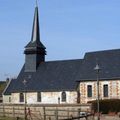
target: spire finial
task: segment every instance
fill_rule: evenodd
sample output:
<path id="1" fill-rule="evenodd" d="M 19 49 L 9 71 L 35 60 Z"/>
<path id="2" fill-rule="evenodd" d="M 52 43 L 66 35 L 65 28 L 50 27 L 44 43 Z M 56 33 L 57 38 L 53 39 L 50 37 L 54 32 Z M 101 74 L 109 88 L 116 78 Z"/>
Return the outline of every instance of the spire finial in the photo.
<path id="1" fill-rule="evenodd" d="M 36 7 L 38 7 L 38 0 L 36 0 Z"/>

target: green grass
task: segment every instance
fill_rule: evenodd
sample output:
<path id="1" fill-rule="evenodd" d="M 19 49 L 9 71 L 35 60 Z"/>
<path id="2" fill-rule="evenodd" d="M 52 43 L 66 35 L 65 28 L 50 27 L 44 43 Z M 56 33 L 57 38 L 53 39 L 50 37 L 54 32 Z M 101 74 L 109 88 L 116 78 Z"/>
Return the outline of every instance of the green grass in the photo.
<path id="1" fill-rule="evenodd" d="M 0 120 L 17 120 L 17 118 L 4 117 L 0 117 Z M 21 120 L 25 120 L 23 119 L 18 119 Z"/>
<path id="2" fill-rule="evenodd" d="M 12 118 L 4 117 L 0 117 L 0 120 L 15 120 Z"/>

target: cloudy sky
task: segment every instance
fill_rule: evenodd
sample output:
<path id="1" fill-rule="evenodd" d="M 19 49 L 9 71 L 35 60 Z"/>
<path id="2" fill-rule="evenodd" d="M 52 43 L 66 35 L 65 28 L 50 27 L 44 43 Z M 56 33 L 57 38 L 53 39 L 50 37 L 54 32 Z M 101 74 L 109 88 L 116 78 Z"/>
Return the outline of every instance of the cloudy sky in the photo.
<path id="1" fill-rule="evenodd" d="M 40 28 L 41 40 L 46 47 L 47 52 L 46 61 L 56 60 L 75 59 L 79 59 L 83 58 L 86 52 L 104 50 L 112 49 L 116 49 L 120 48 L 120 0 L 38 0 L 39 11 L 40 23 Z M 35 4 L 35 0 L 0 0 L 0 80 L 5 80 L 6 77 L 16 77 L 18 74 L 24 63 L 24 56 L 23 52 L 24 50 L 24 46 L 30 41 L 31 37 L 33 19 Z"/>

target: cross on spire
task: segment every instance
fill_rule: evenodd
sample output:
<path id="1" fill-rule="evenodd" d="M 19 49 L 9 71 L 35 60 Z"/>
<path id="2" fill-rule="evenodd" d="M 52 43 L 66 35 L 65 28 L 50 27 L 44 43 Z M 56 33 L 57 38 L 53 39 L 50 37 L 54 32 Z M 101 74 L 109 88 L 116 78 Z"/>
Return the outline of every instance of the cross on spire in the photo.
<path id="1" fill-rule="evenodd" d="M 38 0 L 36 0 L 36 7 L 38 7 Z"/>

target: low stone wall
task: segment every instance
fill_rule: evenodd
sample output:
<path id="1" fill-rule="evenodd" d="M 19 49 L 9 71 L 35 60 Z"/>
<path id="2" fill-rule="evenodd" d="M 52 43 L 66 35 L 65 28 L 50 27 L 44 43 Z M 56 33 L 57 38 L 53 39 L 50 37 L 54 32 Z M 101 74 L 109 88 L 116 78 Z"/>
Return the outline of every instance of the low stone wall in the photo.
<path id="1" fill-rule="evenodd" d="M 30 105 L 26 105 L 26 114 L 29 119 L 30 117 L 36 119 L 34 118 L 39 119 L 37 118 L 44 120 L 50 120 L 48 119 L 54 120 L 66 118 L 75 117 L 79 115 L 80 111 L 89 111 L 90 113 L 91 109 L 91 105 L 89 104 L 82 105 L 78 104 L 50 104 L 52 105 L 48 104 L 45 105 L 41 104 L 43 105 L 38 104 L 32 105 L 34 104 L 28 104 Z M 24 117 L 25 115 L 25 105 L 21 104 L 17 105 L 19 104 L 14 105 L 12 104 L 0 104 L 0 116 L 8 116 L 16 118 L 17 117 Z"/>

